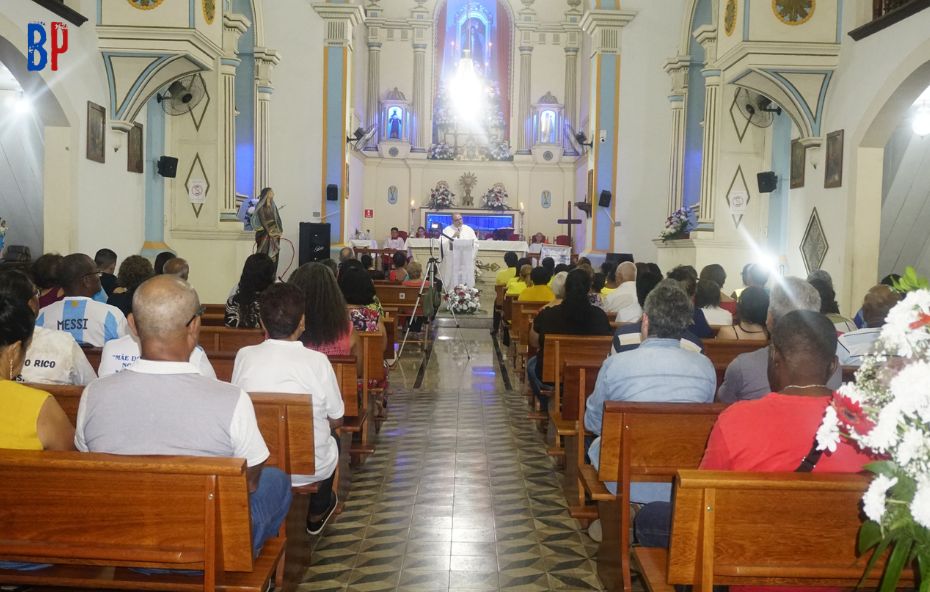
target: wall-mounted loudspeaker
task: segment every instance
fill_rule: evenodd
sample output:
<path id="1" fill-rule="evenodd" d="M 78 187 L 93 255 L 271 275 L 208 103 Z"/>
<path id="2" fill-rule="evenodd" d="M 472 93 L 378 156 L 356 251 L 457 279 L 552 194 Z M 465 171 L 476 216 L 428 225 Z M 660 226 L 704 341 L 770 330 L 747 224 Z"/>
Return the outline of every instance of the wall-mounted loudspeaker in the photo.
<path id="1" fill-rule="evenodd" d="M 175 178 L 177 173 L 178 158 L 162 155 L 157 162 L 157 173 L 162 176 L 168 178 Z"/>
<path id="2" fill-rule="evenodd" d="M 602 190 L 599 196 L 598 205 L 601 207 L 609 207 L 611 202 L 612 197 L 612 193 L 608 190 Z"/>
<path id="3" fill-rule="evenodd" d="M 338 201 L 338 186 L 335 184 L 328 184 L 326 187 L 326 201 Z"/>
<path id="4" fill-rule="evenodd" d="M 299 245 L 298 266 L 308 262 L 321 261 L 330 258 L 330 223 L 311 223 L 301 222 L 299 225 Z"/>
<path id="5" fill-rule="evenodd" d="M 769 171 L 765 172 L 761 172 L 757 174 L 758 189 L 760 193 L 769 193 L 775 191 L 777 184 L 777 176 L 775 172 Z"/>

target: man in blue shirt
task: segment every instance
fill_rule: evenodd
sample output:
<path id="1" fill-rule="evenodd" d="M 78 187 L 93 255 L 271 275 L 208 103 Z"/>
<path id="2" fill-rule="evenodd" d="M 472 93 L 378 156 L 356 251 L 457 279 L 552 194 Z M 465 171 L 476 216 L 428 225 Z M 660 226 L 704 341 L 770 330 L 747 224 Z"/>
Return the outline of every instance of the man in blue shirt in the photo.
<path id="1" fill-rule="evenodd" d="M 713 365 L 708 358 L 698 352 L 682 349 L 680 340 L 693 318 L 693 310 L 690 298 L 675 280 L 663 280 L 645 299 L 641 331 L 648 337 L 635 349 L 610 356 L 600 370 L 594 391 L 587 401 L 584 427 L 596 434 L 600 434 L 605 401 L 673 403 L 713 403 L 716 384 L 716 377 Z M 640 483 L 631 485 L 631 501 L 637 503 L 670 500 L 671 484 Z M 599 466 L 600 440 L 598 436 L 587 451 L 593 465 Z M 616 483 L 607 483 L 607 488 L 616 493 Z"/>

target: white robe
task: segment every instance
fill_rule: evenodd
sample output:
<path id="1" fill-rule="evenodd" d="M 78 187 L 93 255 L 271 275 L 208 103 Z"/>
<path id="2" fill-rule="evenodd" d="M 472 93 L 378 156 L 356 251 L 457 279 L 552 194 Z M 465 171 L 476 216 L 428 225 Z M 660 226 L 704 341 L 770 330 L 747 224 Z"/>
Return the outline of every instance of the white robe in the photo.
<path id="1" fill-rule="evenodd" d="M 443 258 L 440 270 L 444 284 L 444 290 L 448 291 L 455 286 L 450 285 L 452 274 L 452 263 L 451 240 L 460 239 L 477 241 L 477 236 L 474 230 L 467 225 L 463 224 L 459 229 L 451 225 L 446 227 L 442 231 L 443 236 L 440 240 Z M 473 253 L 475 261 L 477 258 L 478 248 L 476 243 Z M 459 232 L 456 238 L 456 232 Z"/>

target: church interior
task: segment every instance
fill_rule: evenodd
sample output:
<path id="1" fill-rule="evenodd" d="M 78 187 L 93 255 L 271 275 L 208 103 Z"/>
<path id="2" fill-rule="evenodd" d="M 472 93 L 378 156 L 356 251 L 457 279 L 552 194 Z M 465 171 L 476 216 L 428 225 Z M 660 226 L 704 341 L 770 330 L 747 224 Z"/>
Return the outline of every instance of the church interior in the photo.
<path id="1" fill-rule="evenodd" d="M 930 245 L 930 175 L 930 0 L 9 0 L 0 4 L 0 320 L 0 389 L 0 409 L 20 409 L 16 381 L 47 394 L 76 435 L 66 451 L 21 452 L 0 430 L 0 590 L 667 590 L 686 585 L 708 592 L 722 585 L 817 590 L 930 587 Z M 269 452 L 264 464 L 289 476 L 314 475 L 334 441 L 327 475 L 287 489 L 290 509 L 255 552 L 257 487 L 246 454 L 208 462 L 178 448 L 95 447 L 92 403 L 138 364 L 194 363 L 199 354 L 217 380 L 239 387 Z M 335 415 L 306 388 L 247 387 L 246 349 L 299 340 L 317 356 L 300 367 L 339 399 Z M 59 301 L 57 333 L 71 334 L 87 371 L 40 381 L 36 349 Z M 29 284 L 35 335 L 17 337 L 4 306 L 20 277 Z M 187 324 L 172 333 L 184 354 L 174 362 L 155 341 L 168 321 L 151 320 L 174 305 Z M 288 331 L 273 329 L 272 307 L 300 297 L 299 311 Z M 80 299 L 106 303 L 99 344 Z M 785 440 L 777 463 L 747 438 Z M 329 305 L 345 307 L 350 321 L 330 324 Z M 159 413 L 146 407 L 140 442 Z M 105 378 L 103 367 L 110 358 L 129 360 Z M 135 353 L 110 354 L 111 337 Z"/>

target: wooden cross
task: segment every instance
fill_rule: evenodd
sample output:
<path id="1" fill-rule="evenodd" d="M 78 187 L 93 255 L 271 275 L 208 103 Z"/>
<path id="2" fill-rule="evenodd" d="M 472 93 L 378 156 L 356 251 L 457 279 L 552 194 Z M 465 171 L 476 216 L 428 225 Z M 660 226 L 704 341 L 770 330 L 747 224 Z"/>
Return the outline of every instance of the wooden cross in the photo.
<path id="1" fill-rule="evenodd" d="M 573 225 L 581 224 L 583 221 L 580 219 L 576 219 L 572 218 L 572 202 L 568 202 L 566 218 L 557 220 L 558 224 L 567 226 L 567 235 L 569 238 L 569 246 L 573 248 L 572 229 Z"/>

